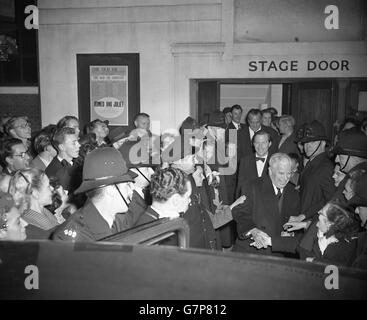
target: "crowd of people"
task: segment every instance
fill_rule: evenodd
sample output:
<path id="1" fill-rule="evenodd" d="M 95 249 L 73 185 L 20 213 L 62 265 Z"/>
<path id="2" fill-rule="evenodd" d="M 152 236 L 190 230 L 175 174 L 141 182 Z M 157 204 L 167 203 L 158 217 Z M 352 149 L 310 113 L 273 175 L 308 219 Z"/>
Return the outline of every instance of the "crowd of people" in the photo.
<path id="1" fill-rule="evenodd" d="M 54 125 L 49 125 L 33 135 L 28 117 L 2 117 L 0 124 L 0 240 L 47 239 L 57 241 L 96 241 L 117 233 L 163 218 L 175 219 L 181 217 L 188 224 L 190 232 L 190 247 L 278 256 L 362 268 L 367 267 L 367 120 L 361 123 L 347 118 L 333 141 L 327 136 L 325 128 L 318 120 L 298 125 L 290 114 L 278 116 L 276 109 L 250 109 L 242 123 L 243 110 L 239 104 L 224 109 L 219 120 L 200 123 L 190 117 L 185 119 L 178 130 L 168 130 L 159 137 L 150 131 L 150 116 L 145 113 L 136 114 L 134 128 L 126 129 L 119 127 L 110 130 L 108 121 L 94 119 L 80 131 L 78 118 L 67 115 Z"/>

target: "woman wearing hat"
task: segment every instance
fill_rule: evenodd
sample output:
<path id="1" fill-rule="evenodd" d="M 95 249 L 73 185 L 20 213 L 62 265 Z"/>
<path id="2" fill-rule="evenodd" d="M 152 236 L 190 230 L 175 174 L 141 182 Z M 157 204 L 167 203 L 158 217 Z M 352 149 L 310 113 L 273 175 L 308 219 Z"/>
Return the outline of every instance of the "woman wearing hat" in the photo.
<path id="1" fill-rule="evenodd" d="M 18 209 L 16 208 L 12 197 L 9 193 L 5 193 L 0 191 L 0 240 L 26 240 L 25 226 L 27 225 L 24 220 L 21 219 Z"/>
<path id="2" fill-rule="evenodd" d="M 57 217 L 44 207 L 52 204 L 52 199 L 53 189 L 50 185 L 49 179 L 44 172 L 35 168 L 29 169 L 21 170 L 15 173 L 10 182 L 9 191 L 13 196 L 16 205 L 22 214 L 22 219 L 26 221 L 28 224 L 26 228 L 27 238 L 30 239 L 48 239 L 53 231 L 59 224 Z"/>
<path id="3" fill-rule="evenodd" d="M 286 252 L 293 253 L 298 252 L 301 260 L 305 260 L 310 262 L 315 261 L 331 264 L 350 266 L 353 264 L 356 256 L 357 238 L 359 227 L 357 222 L 352 212 L 346 206 L 330 200 L 318 213 L 318 220 L 316 225 L 316 229 L 309 229 L 307 233 L 312 233 L 312 237 L 313 241 L 310 247 L 303 246 L 303 238 L 310 236 L 306 234 L 304 236 L 294 237 L 264 237 L 263 242 L 255 242 L 254 246 L 258 248 L 263 248 L 272 247 L 272 252 Z"/>
<path id="4" fill-rule="evenodd" d="M 136 174 L 128 170 L 126 164 L 119 151 L 112 147 L 106 147 L 93 150 L 86 156 L 83 169 L 83 182 L 75 192 L 77 194 L 85 192 L 88 196 L 88 200 L 85 205 L 67 219 L 67 221 L 56 230 L 52 239 L 68 241 L 95 241 L 103 238 L 123 230 L 123 217 L 119 214 L 127 211 L 131 196 L 132 191 L 129 183 L 134 181 Z"/>

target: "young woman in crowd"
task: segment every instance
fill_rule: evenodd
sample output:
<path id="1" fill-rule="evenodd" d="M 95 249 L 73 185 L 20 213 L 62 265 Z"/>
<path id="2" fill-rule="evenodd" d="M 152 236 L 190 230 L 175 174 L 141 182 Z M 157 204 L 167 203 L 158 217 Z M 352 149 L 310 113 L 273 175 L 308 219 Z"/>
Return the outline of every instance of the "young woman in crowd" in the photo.
<path id="1" fill-rule="evenodd" d="M 109 122 L 107 121 L 103 121 L 99 119 L 96 119 L 87 124 L 84 130 L 86 135 L 87 134 L 94 133 L 96 137 L 96 140 L 98 147 L 108 146 L 109 142 L 108 140 L 109 130 L 108 126 Z"/>
<path id="2" fill-rule="evenodd" d="M 14 198 L 15 204 L 22 214 L 22 218 L 29 224 L 26 228 L 27 238 L 30 239 L 48 239 L 54 228 L 58 226 L 59 222 L 55 215 L 54 215 L 44 207 L 52 204 L 52 199 L 53 189 L 50 185 L 49 179 L 44 172 L 35 168 L 22 170 L 15 173 L 10 182 L 9 192 L 11 193 Z"/>

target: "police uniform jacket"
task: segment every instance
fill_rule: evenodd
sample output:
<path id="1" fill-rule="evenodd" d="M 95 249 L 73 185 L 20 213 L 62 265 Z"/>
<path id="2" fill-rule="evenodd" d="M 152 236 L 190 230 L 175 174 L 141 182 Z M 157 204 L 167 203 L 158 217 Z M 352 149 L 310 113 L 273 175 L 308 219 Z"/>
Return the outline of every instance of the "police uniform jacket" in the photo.
<path id="1" fill-rule="evenodd" d="M 315 157 L 315 158 L 307 163 L 301 174 L 299 184 L 300 182 L 301 209 L 300 213 L 305 215 L 307 220 L 308 219 L 312 218 L 333 196 L 336 190 L 332 177 L 334 168 L 334 163 L 330 160 L 325 152 Z"/>
<path id="2" fill-rule="evenodd" d="M 123 214 L 116 214 L 114 223 L 112 228 L 110 228 L 106 220 L 105 220 L 91 201 L 87 201 L 84 207 L 81 208 L 72 215 L 58 228 L 57 228 L 52 237 L 53 240 L 76 241 L 95 241 L 119 232 L 123 230 Z"/>

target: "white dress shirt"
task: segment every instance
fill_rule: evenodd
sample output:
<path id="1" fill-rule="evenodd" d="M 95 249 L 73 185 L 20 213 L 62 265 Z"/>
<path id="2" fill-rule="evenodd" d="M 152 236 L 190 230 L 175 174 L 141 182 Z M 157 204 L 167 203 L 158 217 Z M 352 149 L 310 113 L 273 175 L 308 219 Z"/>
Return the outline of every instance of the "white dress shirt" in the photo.
<path id="1" fill-rule="evenodd" d="M 258 177 L 261 177 L 263 172 L 266 160 L 267 160 L 268 154 L 264 157 L 261 157 L 265 159 L 264 162 L 259 160 L 257 161 L 256 162 L 257 171 Z M 255 157 L 259 157 L 256 153 Z"/>
<path id="2" fill-rule="evenodd" d="M 276 196 L 278 192 L 278 188 L 272 183 L 274 190 Z M 283 192 L 284 188 L 280 188 L 281 194 L 283 194 Z"/>
<path id="3" fill-rule="evenodd" d="M 241 129 L 240 128 L 240 124 L 233 121 L 232 122 L 232 123 L 236 129 L 237 130 Z"/>

